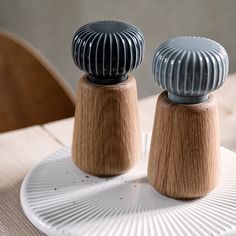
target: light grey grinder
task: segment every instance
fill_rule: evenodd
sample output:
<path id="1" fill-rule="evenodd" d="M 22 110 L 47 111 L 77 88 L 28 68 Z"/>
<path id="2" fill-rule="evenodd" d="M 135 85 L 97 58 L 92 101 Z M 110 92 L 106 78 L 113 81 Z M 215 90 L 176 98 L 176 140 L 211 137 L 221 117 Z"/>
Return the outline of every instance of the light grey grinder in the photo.
<path id="1" fill-rule="evenodd" d="M 219 88 L 224 82 L 227 76 L 229 63 L 228 56 L 224 48 L 218 43 L 210 39 L 198 37 L 178 37 L 169 40 L 162 44 L 157 50 L 154 56 L 152 68 L 155 80 L 165 91 L 158 96 L 152 137 L 148 169 L 148 179 L 155 189 L 161 193 L 174 198 L 183 199 L 187 199 L 196 198 L 204 196 L 211 191 L 217 186 L 220 176 L 219 171 L 220 167 L 219 160 L 220 149 L 219 134 L 218 107 L 214 96 L 210 92 Z"/>
<path id="2" fill-rule="evenodd" d="M 152 71 L 153 69 L 154 78 L 158 85 L 168 92 L 168 98 L 173 101 L 179 103 L 198 103 L 207 100 L 210 92 L 216 90 L 223 84 L 228 73 L 228 68 L 229 62 L 227 53 L 223 47 L 218 43 L 210 39 L 199 37 L 177 37 L 163 43 L 157 50 L 154 57 Z"/>

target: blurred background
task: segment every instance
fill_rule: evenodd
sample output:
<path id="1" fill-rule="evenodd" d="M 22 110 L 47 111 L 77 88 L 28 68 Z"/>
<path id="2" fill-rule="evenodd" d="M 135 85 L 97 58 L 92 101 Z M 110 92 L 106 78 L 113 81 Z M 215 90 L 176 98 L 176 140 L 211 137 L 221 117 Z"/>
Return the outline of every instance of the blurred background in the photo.
<path id="1" fill-rule="evenodd" d="M 180 0 L 176 1 L 172 0 L 150 0 L 146 1 L 140 0 L 125 0 L 127 1 L 101 0 L 96 1 L 88 0 L 72 0 L 68 1 L 58 0 L 39 1 L 33 0 L 0 0 L 0 27 L 15 33 L 29 42 L 41 52 L 54 66 L 63 76 L 75 91 L 78 80 L 83 73 L 74 65 L 71 55 L 71 42 L 74 32 L 81 26 L 89 22 L 98 20 L 109 19 L 125 21 L 135 24 L 143 31 L 146 43 L 145 57 L 143 63 L 135 73 L 138 84 L 138 90 L 140 98 L 148 96 L 152 94 L 156 94 L 158 90 L 153 78 L 151 71 L 151 64 L 154 51 L 160 43 L 171 37 L 182 35 L 195 35 L 208 37 L 217 41 L 223 45 L 229 53 L 230 61 L 230 73 L 236 72 L 236 44 L 235 40 L 236 36 L 236 0 Z"/>

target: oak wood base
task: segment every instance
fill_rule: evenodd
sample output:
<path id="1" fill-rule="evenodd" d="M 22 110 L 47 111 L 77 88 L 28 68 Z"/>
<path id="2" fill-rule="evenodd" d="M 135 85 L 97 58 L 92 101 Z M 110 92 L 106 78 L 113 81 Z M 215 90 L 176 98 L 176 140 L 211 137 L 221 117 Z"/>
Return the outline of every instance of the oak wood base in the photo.
<path id="1" fill-rule="evenodd" d="M 215 99 L 212 95 L 206 102 L 191 105 L 177 104 L 170 101 L 167 97 L 167 93 L 163 92 L 159 97 L 157 101 L 156 111 L 151 144 L 148 171 L 148 177 L 149 181 L 154 188 L 161 193 L 170 197 L 181 199 L 187 199 L 198 198 L 204 196 L 214 189 L 217 185 L 219 180 L 219 154 L 220 150 L 219 135 L 218 106 Z"/>
<path id="2" fill-rule="evenodd" d="M 121 174 L 133 167 L 136 162 L 141 156 L 141 140 L 138 116 L 137 91 L 135 78 L 131 75 L 125 82 L 114 85 L 99 85 L 92 83 L 85 76 L 80 79 L 78 87 L 78 93 L 75 116 L 74 131 L 72 150 L 72 157 L 74 162 L 81 170 L 96 176 L 112 176 Z"/>

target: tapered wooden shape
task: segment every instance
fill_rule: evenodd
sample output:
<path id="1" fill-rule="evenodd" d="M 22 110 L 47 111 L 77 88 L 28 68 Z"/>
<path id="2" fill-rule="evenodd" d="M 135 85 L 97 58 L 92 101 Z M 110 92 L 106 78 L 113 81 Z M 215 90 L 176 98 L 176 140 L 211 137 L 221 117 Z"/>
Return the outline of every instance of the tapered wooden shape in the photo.
<path id="1" fill-rule="evenodd" d="M 74 163 L 82 170 L 93 175 L 102 176 L 110 176 L 122 174 L 134 165 L 141 155 L 141 142 L 138 117 L 137 96 L 137 91 L 135 78 L 131 75 L 125 82 L 114 85 L 99 85 L 92 83 L 85 76 L 80 79 L 78 87 L 78 95 L 76 107 L 74 130 L 72 153 Z"/>
<path id="2" fill-rule="evenodd" d="M 167 97 L 167 93 L 163 92 L 159 97 L 157 102 L 156 111 L 150 151 L 148 170 L 148 178 L 153 187 L 161 193 L 170 197 L 181 199 L 187 199 L 196 198 L 204 196 L 216 187 L 219 179 L 219 149 L 220 151 L 219 136 L 218 107 L 213 95 L 206 102 L 191 105 L 177 104 L 170 101 Z"/>

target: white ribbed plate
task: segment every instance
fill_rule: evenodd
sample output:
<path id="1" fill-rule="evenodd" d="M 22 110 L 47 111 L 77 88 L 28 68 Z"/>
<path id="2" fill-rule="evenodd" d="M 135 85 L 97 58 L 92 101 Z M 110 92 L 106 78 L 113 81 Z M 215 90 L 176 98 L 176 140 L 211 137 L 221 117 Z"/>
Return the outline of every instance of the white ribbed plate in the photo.
<path id="1" fill-rule="evenodd" d="M 236 235 L 236 154 L 226 149 L 221 148 L 222 167 L 222 181 L 220 186 L 213 192 L 206 197 L 201 199 L 189 201 L 179 201 L 162 196 L 149 185 L 146 178 L 147 160 L 144 156 L 137 166 L 124 175 L 112 178 L 101 178 L 93 177 L 82 172 L 72 164 L 69 148 L 65 148 L 54 154 L 48 157 L 36 166 L 25 178 L 21 190 L 21 201 L 24 212 L 29 219 L 35 226 L 48 235 L 109 236 L 193 236 L 197 235 L 201 236 L 214 235 Z"/>

